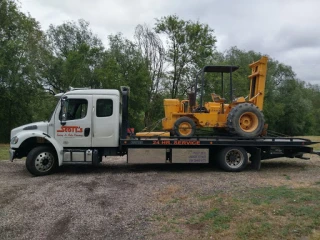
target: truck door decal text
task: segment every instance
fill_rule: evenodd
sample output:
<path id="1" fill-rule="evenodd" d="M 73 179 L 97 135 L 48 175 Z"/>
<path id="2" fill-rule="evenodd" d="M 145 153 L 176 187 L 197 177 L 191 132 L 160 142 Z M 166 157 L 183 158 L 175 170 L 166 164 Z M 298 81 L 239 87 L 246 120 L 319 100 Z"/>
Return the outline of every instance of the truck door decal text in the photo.
<path id="1" fill-rule="evenodd" d="M 84 136 L 83 132 L 83 128 L 82 128 L 79 126 L 61 126 L 61 129 L 58 129 L 57 132 L 57 136 L 66 137 L 80 137 Z"/>

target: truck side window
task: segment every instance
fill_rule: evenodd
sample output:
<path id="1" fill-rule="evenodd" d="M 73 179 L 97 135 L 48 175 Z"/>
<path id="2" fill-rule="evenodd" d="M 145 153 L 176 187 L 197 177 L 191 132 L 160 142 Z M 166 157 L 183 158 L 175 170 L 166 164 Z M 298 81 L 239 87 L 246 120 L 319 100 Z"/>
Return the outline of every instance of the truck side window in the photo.
<path id="1" fill-rule="evenodd" d="M 72 120 L 81 119 L 87 116 L 88 101 L 85 99 L 68 99 L 67 116 L 67 120 Z M 60 110 L 59 119 L 60 121 L 61 119 L 61 112 Z"/>
<path id="2" fill-rule="evenodd" d="M 96 116 L 99 117 L 107 117 L 112 115 L 113 113 L 113 101 L 110 99 L 98 99 L 96 105 Z"/>

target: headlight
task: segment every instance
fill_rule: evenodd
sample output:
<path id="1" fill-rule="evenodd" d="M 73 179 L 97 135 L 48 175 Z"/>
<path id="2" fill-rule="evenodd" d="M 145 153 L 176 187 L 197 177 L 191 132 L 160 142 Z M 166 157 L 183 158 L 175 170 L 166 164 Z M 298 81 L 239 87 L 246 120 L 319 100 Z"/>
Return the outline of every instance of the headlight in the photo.
<path id="1" fill-rule="evenodd" d="M 16 144 L 18 142 L 19 138 L 16 136 L 15 136 L 11 139 L 10 143 L 12 144 Z"/>

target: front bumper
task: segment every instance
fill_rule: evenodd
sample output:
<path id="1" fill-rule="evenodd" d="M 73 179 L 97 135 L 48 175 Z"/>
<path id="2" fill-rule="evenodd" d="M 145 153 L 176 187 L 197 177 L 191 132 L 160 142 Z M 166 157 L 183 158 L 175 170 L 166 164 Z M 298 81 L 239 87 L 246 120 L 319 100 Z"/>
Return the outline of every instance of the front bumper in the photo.
<path id="1" fill-rule="evenodd" d="M 9 150 L 10 158 L 11 163 L 15 157 L 16 150 L 12 149 Z"/>

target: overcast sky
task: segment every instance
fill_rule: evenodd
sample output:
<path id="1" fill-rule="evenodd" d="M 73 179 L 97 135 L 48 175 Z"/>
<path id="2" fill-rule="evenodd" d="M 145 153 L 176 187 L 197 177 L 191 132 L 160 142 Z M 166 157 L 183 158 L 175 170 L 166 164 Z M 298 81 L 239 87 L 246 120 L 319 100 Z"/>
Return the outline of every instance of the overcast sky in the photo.
<path id="1" fill-rule="evenodd" d="M 65 21 L 83 19 L 90 22 L 90 27 L 105 43 L 108 35 L 120 32 L 127 38 L 132 39 L 135 27 L 139 24 L 145 23 L 153 28 L 156 19 L 176 13 L 181 19 L 197 21 L 207 24 L 214 30 L 217 38 L 217 46 L 219 51 L 224 51 L 232 46 L 236 46 L 240 49 L 260 52 L 291 66 L 301 80 L 315 84 L 320 84 L 320 74 L 317 70 L 320 65 L 320 0 L 170 0 L 70 0 L 20 0 L 23 13 L 29 13 L 40 22 L 43 30 L 47 30 L 49 24 L 58 25 Z"/>

